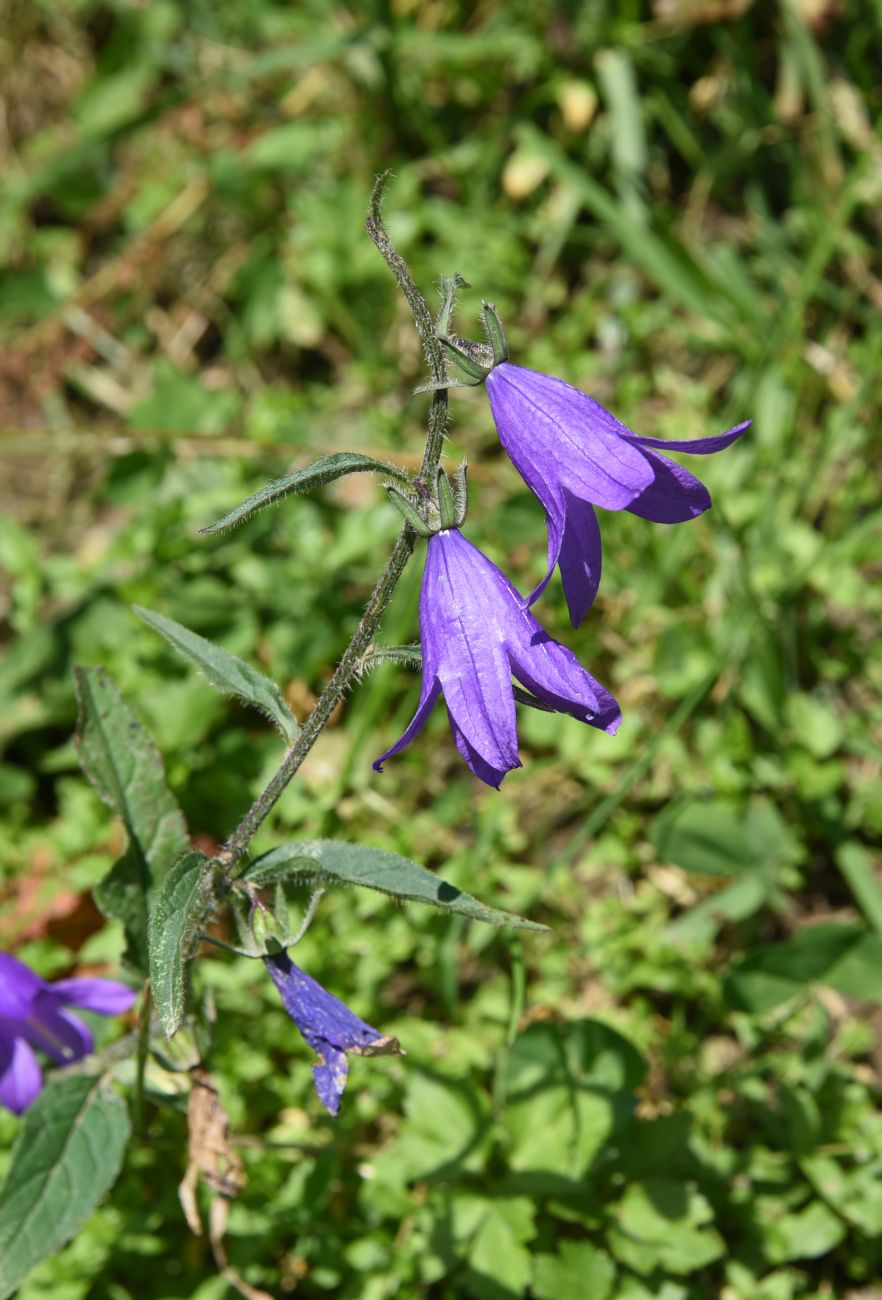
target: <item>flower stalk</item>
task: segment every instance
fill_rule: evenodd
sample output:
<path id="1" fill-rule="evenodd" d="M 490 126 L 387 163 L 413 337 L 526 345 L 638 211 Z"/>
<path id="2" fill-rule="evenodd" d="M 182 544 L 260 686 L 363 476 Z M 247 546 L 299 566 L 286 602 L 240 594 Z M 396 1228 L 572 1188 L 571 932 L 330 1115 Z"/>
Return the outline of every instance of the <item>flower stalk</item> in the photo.
<path id="1" fill-rule="evenodd" d="M 216 856 L 222 869 L 221 884 L 228 885 L 236 876 L 236 867 L 261 825 L 291 781 L 328 722 L 336 706 L 359 675 L 362 663 L 413 550 L 415 531 L 406 523 L 369 599 L 360 622 L 335 671 L 293 743 L 286 752 L 277 771 Z M 392 273 L 411 310 L 421 340 L 433 386 L 446 384 L 445 363 L 433 316 L 406 263 L 390 241 L 381 214 L 382 193 L 391 174 L 387 171 L 376 178 L 365 228 Z M 416 482 L 434 483 L 448 426 L 447 387 L 440 386 L 432 391 L 422 463 Z M 462 281 L 456 276 L 450 278 L 449 297 L 443 300 L 452 306 L 452 295 Z"/>

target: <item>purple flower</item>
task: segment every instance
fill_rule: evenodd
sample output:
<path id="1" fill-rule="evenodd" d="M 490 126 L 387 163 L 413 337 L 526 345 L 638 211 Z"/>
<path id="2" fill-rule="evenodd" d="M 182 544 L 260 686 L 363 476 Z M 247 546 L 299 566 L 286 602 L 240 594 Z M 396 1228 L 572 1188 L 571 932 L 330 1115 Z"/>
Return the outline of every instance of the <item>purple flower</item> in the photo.
<path id="1" fill-rule="evenodd" d="M 73 978 L 48 983 L 36 975 L 23 963 L 11 955 L 0 953 L 0 1104 L 19 1115 L 35 1100 L 43 1085 L 42 1072 L 33 1048 L 42 1049 L 57 1065 L 66 1065 L 81 1059 L 93 1050 L 94 1042 L 91 1030 L 80 1018 L 65 1009 L 70 1005 L 109 1015 L 124 1012 L 133 1005 L 137 994 L 122 984 L 98 978 Z"/>
<path id="2" fill-rule="evenodd" d="M 548 527 L 548 572 L 529 598 L 531 605 L 547 585 L 556 563 L 559 567 L 572 622 L 577 626 L 593 603 L 601 577 L 601 541 L 593 505 L 612 510 L 626 509 L 652 522 L 677 523 L 699 515 L 712 506 L 709 492 L 697 478 L 653 449 L 708 454 L 722 450 L 742 435 L 752 422 L 744 422 L 718 436 L 689 440 L 665 440 L 637 436 L 590 397 L 560 380 L 505 362 L 495 366 L 486 377 L 488 396 L 501 443 L 523 479 L 545 507 Z"/>
<path id="3" fill-rule="evenodd" d="M 373 764 L 378 772 L 387 758 L 402 751 L 418 733 L 443 690 L 455 741 L 464 760 L 478 778 L 497 788 L 508 771 L 519 766 L 512 673 L 532 694 L 552 708 L 613 734 L 622 718 L 614 697 L 580 665 L 571 651 L 551 638 L 525 606 L 525 602 L 503 573 L 455 528 L 430 536 L 420 599 L 420 621 L 423 664 L 422 691 L 415 715 L 398 741 Z"/>
<path id="4" fill-rule="evenodd" d="M 291 962 L 284 951 L 263 959 L 288 1011 L 307 1043 L 319 1057 L 319 1063 L 312 1067 L 319 1099 L 331 1115 L 337 1115 L 348 1072 L 348 1053 L 364 1056 L 399 1054 L 402 1050 L 396 1037 L 383 1035 L 360 1019 L 340 1000 L 325 990 L 320 984 Z"/>

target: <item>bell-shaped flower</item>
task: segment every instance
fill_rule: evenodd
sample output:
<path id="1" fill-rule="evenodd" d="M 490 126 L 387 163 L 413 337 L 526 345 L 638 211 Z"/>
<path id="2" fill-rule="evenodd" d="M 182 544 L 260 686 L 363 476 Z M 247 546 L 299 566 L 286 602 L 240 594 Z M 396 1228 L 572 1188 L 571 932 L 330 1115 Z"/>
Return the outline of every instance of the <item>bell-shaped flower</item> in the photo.
<path id="1" fill-rule="evenodd" d="M 507 772 L 519 766 L 513 676 L 544 705 L 613 734 L 622 718 L 614 697 L 582 667 L 571 652 L 545 632 L 507 577 L 454 527 L 430 536 L 420 599 L 420 628 L 422 651 L 422 691 L 416 713 L 399 740 L 373 764 L 378 772 L 386 759 L 404 749 L 419 732 L 440 695 L 444 693 L 456 746 L 473 774 L 497 789 Z"/>
<path id="2" fill-rule="evenodd" d="M 337 1116 L 348 1073 L 348 1054 L 372 1056 L 402 1053 L 397 1037 L 383 1035 L 360 1019 L 339 999 L 328 992 L 315 980 L 294 964 L 283 951 L 263 959 L 288 1011 L 307 1043 L 320 1059 L 312 1068 L 319 1099 L 332 1116 Z"/>
<path id="3" fill-rule="evenodd" d="M 652 522 L 673 524 L 698 516 L 711 506 L 711 495 L 697 478 L 657 450 L 709 454 L 722 450 L 740 437 L 752 422 L 746 421 L 720 435 L 690 440 L 666 440 L 638 436 L 587 395 L 560 380 L 504 361 L 490 370 L 485 379 L 492 412 L 503 447 L 525 481 L 545 508 L 548 528 L 548 572 L 529 598 L 531 604 L 546 587 L 555 566 L 559 566 L 572 623 L 577 626 L 593 603 L 601 577 L 601 539 L 594 506 L 612 510 L 625 509 Z"/>
<path id="4" fill-rule="evenodd" d="M 33 1048 L 41 1049 L 57 1066 L 70 1064 L 88 1055 L 95 1047 L 92 1032 L 82 1020 L 67 1009 L 72 1006 L 109 1015 L 126 1012 L 135 1002 L 136 993 L 123 984 L 98 978 L 69 978 L 50 983 L 41 979 L 22 962 L 9 954 L 0 953 L 0 1105 L 19 1115 L 35 1100 L 43 1086 L 42 1071 Z"/>

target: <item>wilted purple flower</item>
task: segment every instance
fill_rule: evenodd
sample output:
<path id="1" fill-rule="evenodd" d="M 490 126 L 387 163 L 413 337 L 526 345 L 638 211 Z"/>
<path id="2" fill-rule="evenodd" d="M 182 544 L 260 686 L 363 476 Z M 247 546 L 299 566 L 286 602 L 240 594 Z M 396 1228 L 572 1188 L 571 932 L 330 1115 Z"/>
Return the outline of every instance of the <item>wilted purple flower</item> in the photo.
<path id="1" fill-rule="evenodd" d="M 128 1010 L 136 999 L 136 993 L 120 983 L 97 978 L 73 978 L 47 983 L 15 957 L 0 952 L 0 1104 L 19 1115 L 35 1100 L 43 1085 L 41 1069 L 33 1049 L 43 1050 L 57 1065 L 66 1065 L 81 1059 L 93 1050 L 94 1042 L 91 1030 L 80 1018 L 65 1009 L 70 1005 L 105 1014 L 117 1014 Z"/>
<path id="2" fill-rule="evenodd" d="M 558 563 L 573 626 L 577 626 L 592 605 L 601 577 L 601 540 L 593 505 L 612 510 L 626 509 L 652 522 L 677 523 L 699 515 L 712 506 L 709 492 L 697 478 L 653 449 L 708 454 L 722 450 L 740 437 L 752 422 L 744 422 L 718 436 L 688 440 L 667 440 L 637 436 L 592 398 L 560 380 L 504 361 L 490 371 L 485 380 L 493 416 L 503 447 L 525 481 L 545 508 L 548 527 L 548 572 L 529 598 L 531 604 L 546 587 L 554 567 Z"/>
<path id="3" fill-rule="evenodd" d="M 331 1115 L 337 1115 L 348 1072 L 348 1053 L 364 1056 L 396 1054 L 402 1052 L 397 1038 L 383 1035 L 360 1019 L 340 1000 L 328 992 L 315 980 L 294 964 L 284 951 L 263 959 L 288 1011 L 307 1043 L 319 1057 L 319 1063 L 312 1067 L 319 1099 Z"/>
<path id="4" fill-rule="evenodd" d="M 399 740 L 373 764 L 378 772 L 387 758 L 402 751 L 418 733 L 443 690 L 455 741 L 464 761 L 478 778 L 497 788 L 508 771 L 519 766 L 512 675 L 549 707 L 613 734 L 622 719 L 615 698 L 580 665 L 571 651 L 551 638 L 525 606 L 525 602 L 504 574 L 455 528 L 430 536 L 420 599 L 420 619 L 422 654 L 422 690 L 416 713 Z"/>

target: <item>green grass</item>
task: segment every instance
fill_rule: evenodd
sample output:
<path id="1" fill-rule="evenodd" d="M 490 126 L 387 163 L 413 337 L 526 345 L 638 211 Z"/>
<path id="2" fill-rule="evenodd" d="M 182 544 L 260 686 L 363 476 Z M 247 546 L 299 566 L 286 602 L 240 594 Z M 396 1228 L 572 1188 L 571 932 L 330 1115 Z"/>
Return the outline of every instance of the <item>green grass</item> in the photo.
<path id="1" fill-rule="evenodd" d="M 412 321 L 362 227 L 373 175 L 389 166 L 388 227 L 424 289 L 456 269 L 468 280 L 458 327 L 475 335 L 482 297 L 498 304 L 517 361 L 581 385 L 639 433 L 696 437 L 753 417 L 751 434 L 720 457 L 694 464 L 713 492 L 715 509 L 691 525 L 665 530 L 626 514 L 604 516 L 605 577 L 593 615 L 573 633 L 556 579 L 536 612 L 620 698 L 626 722 L 614 740 L 544 714 L 522 711 L 522 767 L 495 793 L 473 783 L 454 750 L 442 708 L 416 743 L 377 777 L 369 766 L 411 715 L 418 684 L 404 669 L 381 667 L 354 692 L 254 846 L 326 834 L 405 852 L 481 898 L 550 924 L 555 937 L 510 937 L 355 890 L 329 892 L 301 949 L 303 966 L 407 1048 L 407 1058 L 355 1062 L 338 1122 L 319 1113 L 304 1048 L 270 988 L 246 961 L 210 953 L 196 974 L 218 1006 L 211 1061 L 249 1179 L 231 1211 L 226 1246 L 235 1269 L 274 1295 L 565 1300 L 800 1300 L 871 1296 L 882 1267 L 882 1128 L 878 1117 L 882 812 L 880 405 L 880 19 L 872 6 L 742 5 L 743 15 L 693 23 L 687 5 L 593 4 L 251 5 L 8 2 L 0 45 L 5 134 L 0 139 L 0 470 L 6 488 L 0 537 L 6 645 L 0 668 L 1 942 L 48 975 L 118 961 L 123 938 L 94 912 L 88 894 L 119 853 L 122 837 L 76 766 L 72 665 L 105 664 L 158 742 L 173 787 L 204 850 L 228 834 L 281 755 L 272 728 L 214 692 L 130 611 L 135 602 L 210 636 L 278 681 L 301 717 L 344 648 L 399 525 L 378 484 L 362 475 L 277 506 L 228 536 L 199 538 L 196 530 L 295 465 L 344 449 L 418 465 L 427 399 L 409 394 L 425 377 Z M 232 1294 L 182 1217 L 175 1190 L 186 1165 L 185 1078 L 152 1063 L 146 1127 L 112 1196 L 74 1243 L 33 1274 L 21 1299 L 210 1300 Z M 542 513 L 500 451 L 483 393 L 453 393 L 449 460 L 470 459 L 470 536 L 525 589 L 542 576 L 545 541 Z M 419 562 L 406 575 L 383 630 L 389 644 L 415 640 Z M 17 1124 L 0 1113 L 0 1143 Z"/>

